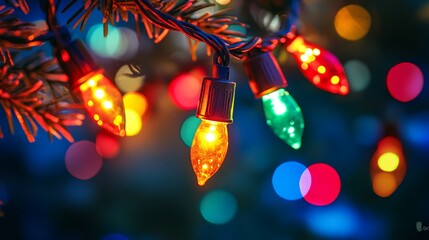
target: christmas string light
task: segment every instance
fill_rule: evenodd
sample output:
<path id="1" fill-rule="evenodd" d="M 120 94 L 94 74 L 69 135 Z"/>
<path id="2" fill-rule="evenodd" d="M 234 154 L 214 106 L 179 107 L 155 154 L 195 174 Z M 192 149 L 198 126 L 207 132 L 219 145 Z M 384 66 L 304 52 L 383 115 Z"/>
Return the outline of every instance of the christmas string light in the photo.
<path id="1" fill-rule="evenodd" d="M 104 1 L 87 1 L 67 22 L 77 19 L 73 27 L 80 25 L 82 30 L 90 14 L 96 9 L 101 10 L 107 35 L 107 22 L 111 22 L 128 19 L 127 13 L 133 14 L 136 20 L 142 19 L 149 38 L 154 38 L 156 42 L 160 42 L 170 30 L 179 31 L 194 41 L 205 43 L 213 57 L 213 67 L 212 76 L 204 78 L 196 115 L 202 121 L 194 137 L 190 152 L 192 165 L 199 185 L 203 184 L 218 171 L 226 156 L 228 148 L 228 134 L 227 125 L 232 123 L 232 118 L 235 90 L 235 83 L 228 80 L 230 56 L 243 61 L 243 66 L 249 79 L 249 84 L 256 98 L 262 100 L 265 115 L 268 125 L 278 137 L 295 149 L 300 148 L 304 125 L 301 109 L 288 91 L 284 89 L 288 84 L 272 52 L 279 45 L 283 45 L 295 58 L 305 77 L 318 87 L 333 93 L 344 95 L 348 93 L 349 87 L 342 67 L 337 58 L 327 51 L 304 40 L 293 27 L 287 30 L 283 29 L 273 35 L 263 38 L 257 36 L 249 37 L 229 29 L 230 25 L 245 26 L 234 17 L 223 16 L 223 12 L 198 17 L 192 16 L 197 10 L 206 8 L 212 4 L 198 5 L 198 1 L 175 1 L 168 3 L 162 0 L 152 1 L 146 0 Z M 83 104 L 92 119 L 100 126 L 119 136 L 125 136 L 125 119 L 121 93 L 105 75 L 103 71 L 94 61 L 80 40 L 72 40 L 67 28 L 58 26 L 55 17 L 55 7 L 54 0 L 46 0 L 45 6 L 49 30 L 43 37 L 34 37 L 28 44 L 48 39 L 52 43 L 55 55 L 64 71 L 70 79 L 71 87 L 82 99 Z M 72 1 L 65 7 L 64 12 L 78 1 Z M 192 52 L 197 49 L 192 46 Z"/>
<path id="2" fill-rule="evenodd" d="M 65 72 L 69 77 L 73 91 L 80 92 L 84 106 L 93 120 L 100 126 L 112 133 L 121 136 L 125 136 L 125 119 L 123 107 L 122 95 L 113 83 L 104 74 L 102 69 L 96 65 L 83 45 L 79 40 L 69 42 L 65 45 L 55 45 L 54 49 L 60 64 Z"/>
<path id="3" fill-rule="evenodd" d="M 213 64 L 213 77 L 209 78 L 204 78 L 200 96 L 199 104 L 197 110 L 197 117 L 203 119 L 196 132 L 192 143 L 190 155 L 193 169 L 197 177 L 198 185 L 202 186 L 211 177 L 218 171 L 222 164 L 226 155 L 228 148 L 228 137 L 227 124 L 233 123 L 232 121 L 236 83 L 228 81 L 229 75 L 229 68 L 221 65 Z"/>
<path id="4" fill-rule="evenodd" d="M 265 115 L 268 125 L 278 137 L 295 149 L 299 149 L 301 145 L 301 138 L 303 133 L 304 125 L 303 115 L 299 106 L 290 94 L 286 90 L 282 89 L 287 86 L 287 82 L 276 60 L 271 52 L 265 52 L 263 53 L 250 53 L 248 58 L 243 61 L 243 65 L 249 80 L 250 87 L 256 98 L 262 98 Z"/>
<path id="5" fill-rule="evenodd" d="M 345 95 L 349 93 L 349 88 L 343 66 L 334 55 L 326 50 L 308 42 L 301 36 L 297 36 L 286 48 L 288 52 L 292 53 L 303 75 L 315 86 L 326 91 L 336 94 Z"/>
<path id="6" fill-rule="evenodd" d="M 207 120 L 202 120 L 195 134 L 192 144 L 190 154 L 192 166 L 197 178 L 198 185 L 203 186 L 207 180 L 213 176 L 219 169 L 225 159 L 228 148 L 228 136 L 227 123 Z"/>
<path id="7" fill-rule="evenodd" d="M 265 114 L 267 121 L 267 123 L 272 129 L 277 136 L 283 140 L 293 148 L 298 150 L 301 146 L 301 139 L 303 134 L 304 126 L 304 122 L 302 112 L 300 108 L 292 96 L 284 89 L 279 89 L 263 96 L 262 99 Z"/>
<path id="8" fill-rule="evenodd" d="M 66 27 L 59 27 L 55 18 L 55 9 L 54 0 L 50 0 L 46 6 L 47 20 L 49 28 L 54 36 L 50 39 L 53 46 L 53 50 L 64 72 L 68 75 L 72 90 L 80 94 L 85 108 L 93 120 L 100 126 L 112 133 L 119 136 L 125 136 L 125 116 L 123 104 L 122 95 L 110 79 L 106 77 L 103 70 L 95 62 L 90 55 L 88 51 L 80 40 L 71 40 L 71 35 Z"/>
<path id="9" fill-rule="evenodd" d="M 191 24 L 176 19 L 159 11 L 150 4 L 149 1 L 143 0 L 135 3 L 145 16 L 155 25 L 169 29 L 181 31 L 191 38 L 202 41 L 212 48 L 215 52 L 212 70 L 212 77 L 203 79 L 199 102 L 196 117 L 203 119 L 195 134 L 191 147 L 190 154 L 192 166 L 197 178 L 198 185 L 203 186 L 207 180 L 215 174 L 221 166 L 225 158 L 228 148 L 228 137 L 227 124 L 232 123 L 232 119 L 236 84 L 229 81 L 229 51 L 225 43 L 217 36 L 205 33 Z"/>

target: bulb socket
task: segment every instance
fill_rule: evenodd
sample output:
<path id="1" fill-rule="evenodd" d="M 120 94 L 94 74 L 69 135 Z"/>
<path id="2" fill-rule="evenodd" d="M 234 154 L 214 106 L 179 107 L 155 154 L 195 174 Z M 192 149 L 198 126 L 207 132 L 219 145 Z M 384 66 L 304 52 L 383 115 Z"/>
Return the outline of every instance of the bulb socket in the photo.
<path id="1" fill-rule="evenodd" d="M 245 71 L 248 78 L 250 87 L 253 93 L 256 98 L 261 98 L 262 96 L 281 88 L 287 87 L 287 82 L 281 69 L 277 61 L 271 52 L 264 52 L 254 55 L 250 55 L 247 59 L 243 61 L 243 66 Z"/>
<path id="2" fill-rule="evenodd" d="M 81 84 L 87 80 L 86 76 L 97 71 L 101 70 L 100 65 L 96 64 L 92 57 L 84 45 L 80 40 L 72 40 L 74 41 L 69 41 L 63 44 L 54 44 L 54 53 L 58 60 L 60 65 L 65 73 L 68 77 L 73 89 L 77 88 Z"/>
<path id="3" fill-rule="evenodd" d="M 236 83 L 228 81 L 228 80 L 212 78 L 204 78 L 202 85 L 199 102 L 196 115 L 199 118 L 207 120 L 211 120 L 215 121 L 222 122 L 232 123 L 233 119 L 233 112 L 235 93 Z"/>

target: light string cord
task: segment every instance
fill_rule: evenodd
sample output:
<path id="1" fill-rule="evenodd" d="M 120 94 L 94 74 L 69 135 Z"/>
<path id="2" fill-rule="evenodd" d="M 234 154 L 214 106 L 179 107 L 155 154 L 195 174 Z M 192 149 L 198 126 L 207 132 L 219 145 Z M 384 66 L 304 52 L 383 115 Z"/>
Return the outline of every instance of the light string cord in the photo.
<path id="1" fill-rule="evenodd" d="M 282 27 L 279 31 L 271 35 L 264 38 L 257 36 L 252 37 L 250 40 L 243 41 L 227 45 L 232 55 L 238 59 L 243 59 L 247 57 L 250 52 L 268 52 L 272 51 L 276 48 L 278 44 L 281 44 L 287 46 L 300 34 L 296 31 L 296 26 L 292 25 L 290 28 L 286 27 Z"/>
<path id="2" fill-rule="evenodd" d="M 190 23 L 181 21 L 169 15 L 162 12 L 157 9 L 147 0 L 136 0 L 135 2 L 141 13 L 150 21 L 154 24 L 160 27 L 173 30 L 179 31 L 192 38 L 201 41 L 205 43 L 209 46 L 216 52 L 217 56 L 215 59 L 215 63 L 220 65 L 227 66 L 229 65 L 230 57 L 230 53 L 228 47 L 225 42 L 216 35 L 208 34 L 206 33 L 196 26 Z"/>

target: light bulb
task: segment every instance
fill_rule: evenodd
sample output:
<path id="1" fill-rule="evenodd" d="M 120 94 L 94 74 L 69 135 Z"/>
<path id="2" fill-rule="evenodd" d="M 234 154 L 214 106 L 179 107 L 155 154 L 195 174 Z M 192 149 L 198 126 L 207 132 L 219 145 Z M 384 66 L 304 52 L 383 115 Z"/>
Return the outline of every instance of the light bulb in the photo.
<path id="1" fill-rule="evenodd" d="M 298 150 L 301 146 L 301 140 L 304 128 L 304 122 L 302 112 L 300 108 L 296 102 L 293 98 L 288 92 L 281 88 L 277 90 L 266 95 L 262 96 L 262 100 L 267 123 L 271 128 L 275 134 L 293 148 Z"/>
<path id="2" fill-rule="evenodd" d="M 228 138 L 227 123 L 223 122 L 211 121 L 203 119 L 195 133 L 190 152 L 192 166 L 197 178 L 198 185 L 203 186 L 207 180 L 217 172 L 221 166 L 225 158 L 228 148 Z"/>
<path id="3" fill-rule="evenodd" d="M 304 123 L 301 110 L 299 106 L 288 92 L 282 89 L 287 86 L 287 82 L 276 59 L 271 52 L 255 53 L 251 52 L 243 62 L 243 66 L 248 77 L 250 87 L 253 93 L 256 98 L 262 98 L 263 105 L 267 123 L 278 137 L 295 149 L 301 148 L 301 139 L 304 127 Z"/>
<path id="4" fill-rule="evenodd" d="M 372 184 L 374 193 L 381 197 L 387 197 L 394 193 L 404 179 L 406 171 L 406 164 L 401 142 L 397 138 L 390 136 L 385 136 L 379 143 L 376 151 L 372 157 L 370 167 L 370 171 L 372 179 Z"/>
<path id="5" fill-rule="evenodd" d="M 92 119 L 100 126 L 112 133 L 121 136 L 125 136 L 125 116 L 123 108 L 123 103 L 122 96 L 118 89 L 113 84 L 101 71 L 96 71 L 98 72 L 91 73 L 85 76 L 78 81 L 80 83 L 77 88 L 81 91 L 82 100 L 87 111 Z"/>
<path id="6" fill-rule="evenodd" d="M 345 95 L 349 93 L 349 88 L 344 69 L 342 65 L 334 55 L 328 51 L 313 44 L 306 42 L 301 36 L 297 36 L 287 48 L 288 52 L 292 53 L 297 62 L 299 68 L 305 77 L 313 84 L 317 87 L 326 91 L 337 94 Z"/>
<path id="7" fill-rule="evenodd" d="M 100 126 L 112 133 L 121 136 L 125 136 L 125 118 L 122 95 L 113 83 L 104 75 L 103 71 L 92 58 L 90 54 L 84 45 L 80 40 L 71 40 L 71 34 L 65 26 L 55 30 L 59 36 L 52 41 L 54 54 L 57 58 L 59 63 L 69 79 L 72 88 L 74 92 L 80 92 L 84 106 L 91 118 Z"/>

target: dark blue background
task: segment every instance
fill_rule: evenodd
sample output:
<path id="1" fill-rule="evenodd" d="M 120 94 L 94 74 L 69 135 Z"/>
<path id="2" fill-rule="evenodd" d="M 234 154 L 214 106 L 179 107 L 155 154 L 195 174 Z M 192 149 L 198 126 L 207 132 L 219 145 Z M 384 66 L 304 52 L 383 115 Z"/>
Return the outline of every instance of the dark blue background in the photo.
<path id="1" fill-rule="evenodd" d="M 317 17 L 305 11 L 300 19 L 307 29 L 317 29 L 308 33 L 312 41 L 331 51 L 343 62 L 354 59 L 364 62 L 371 71 L 371 82 L 365 90 L 351 93 L 344 97 L 324 92 L 311 85 L 297 69 L 291 58 L 281 66 L 289 83 L 288 89 L 302 108 L 306 124 L 302 148 L 295 151 L 275 137 L 265 123 L 261 101 L 253 98 L 240 62 L 233 61 L 231 79 L 237 82 L 234 122 L 230 127 L 230 148 L 222 169 L 203 187 L 197 186 L 189 159 L 189 149 L 180 139 L 180 128 L 183 121 L 195 112 L 177 109 L 168 97 L 167 86 L 174 74 L 198 65 L 210 70 L 211 58 L 201 55 L 197 63 L 191 62 L 188 52 L 175 46 L 177 35 L 172 34 L 157 46 L 142 36 L 139 54 L 127 62 L 97 59 L 111 78 L 120 66 L 129 62 L 142 64 L 148 73 L 145 84 L 140 91 L 148 97 L 149 109 L 143 119 L 143 129 L 138 136 L 121 139 L 121 152 L 117 158 L 105 162 L 99 174 L 90 180 L 82 181 L 71 177 L 65 169 L 64 156 L 70 143 L 64 140 L 49 141 L 46 133 L 40 132 L 35 143 L 28 143 L 20 128 L 14 136 L 9 135 L 4 114 L 1 110 L 0 124 L 6 136 L 0 140 L 0 199 L 6 200 L 0 208 L 4 215 L 0 220 L 0 239 L 277 239 L 331 239 L 338 235 L 353 239 L 410 239 L 429 238 L 429 232 L 416 232 L 416 221 L 429 225 L 429 194 L 427 189 L 429 162 L 429 87 L 427 83 L 429 57 L 429 21 L 417 18 L 417 12 L 428 2 L 424 1 L 335 1 L 324 1 L 303 1 L 304 5 L 315 3 L 319 4 Z M 327 163 L 337 169 L 342 182 L 341 194 L 334 203 L 325 207 L 314 207 L 303 200 L 287 201 L 276 195 L 271 184 L 272 175 L 277 166 L 286 161 L 297 161 L 307 166 L 317 162 Z M 387 198 L 379 198 L 372 190 L 369 172 L 369 162 L 388 124 L 394 126 L 403 145 L 407 163 L 405 179 L 394 194 Z M 411 61 L 422 69 L 425 79 L 423 91 L 415 100 L 407 103 L 399 103 L 389 95 L 385 83 L 387 72 L 394 64 Z M 345 3 L 359 3 L 371 13 L 372 25 L 369 34 L 359 42 L 349 42 L 338 37 L 332 27 L 333 14 Z M 225 190 L 235 196 L 238 206 L 235 218 L 223 225 L 212 225 L 202 218 L 199 208 L 201 197 L 213 190 Z M 251 34 L 266 35 L 249 16 L 248 7 L 252 1 L 237 2 L 233 13 L 252 26 Z M 87 119 L 83 127 L 70 129 L 76 140 L 94 140 L 99 129 Z M 281 1 L 262 1 L 264 7 L 273 12 L 290 7 L 290 3 Z M 37 3 L 33 1 L 29 15 L 21 17 L 27 22 L 43 18 Z M 91 25 L 101 21 L 98 13 L 91 18 L 84 32 L 73 31 L 74 36 L 83 38 Z M 58 16 L 62 24 L 72 14 L 72 10 Z M 186 61 L 176 62 L 173 52 L 185 56 Z M 166 65 L 175 67 L 177 72 L 161 71 Z M 134 27 L 134 23 L 122 23 L 118 25 Z"/>

